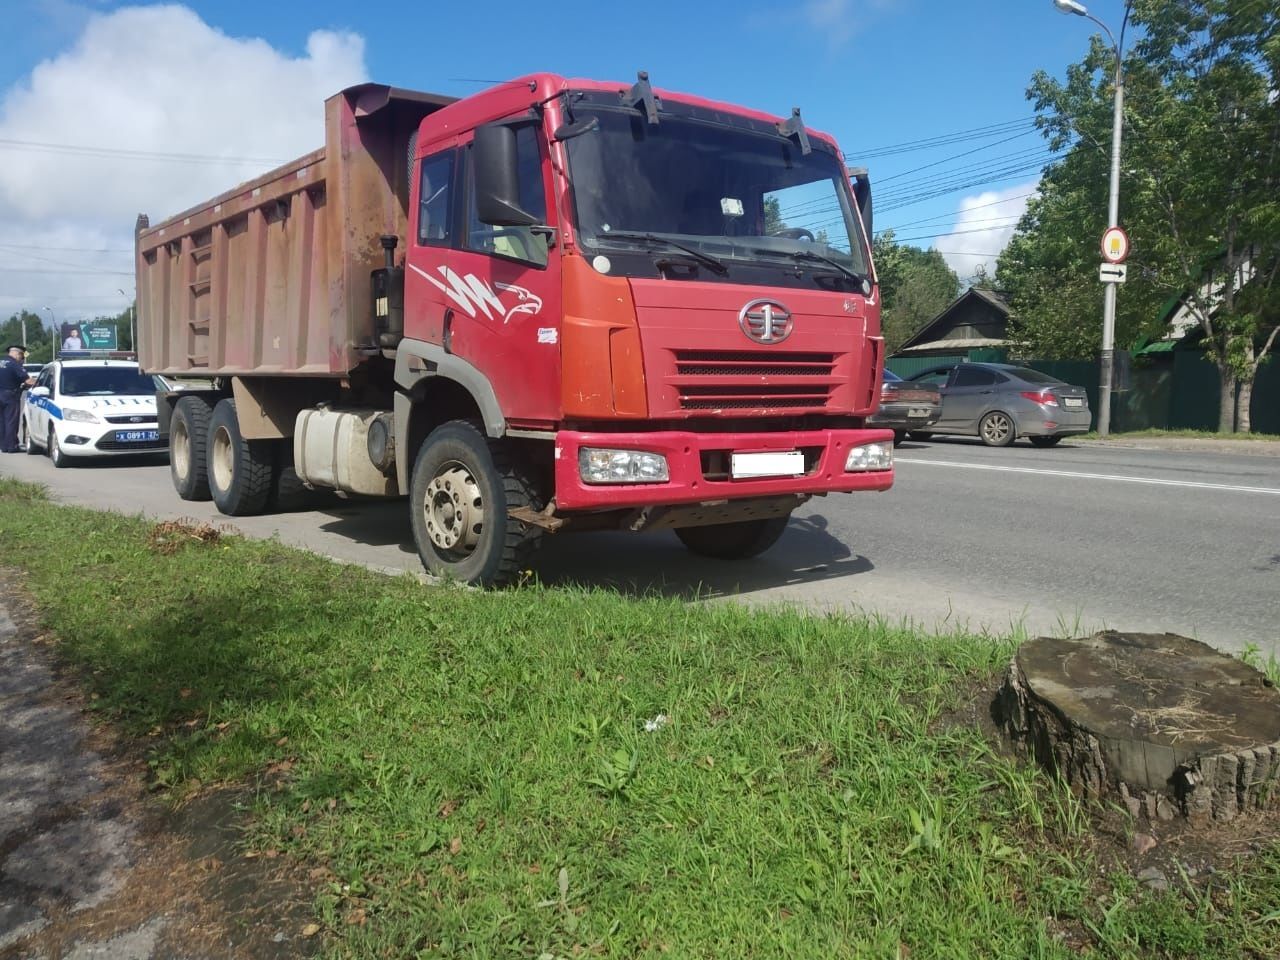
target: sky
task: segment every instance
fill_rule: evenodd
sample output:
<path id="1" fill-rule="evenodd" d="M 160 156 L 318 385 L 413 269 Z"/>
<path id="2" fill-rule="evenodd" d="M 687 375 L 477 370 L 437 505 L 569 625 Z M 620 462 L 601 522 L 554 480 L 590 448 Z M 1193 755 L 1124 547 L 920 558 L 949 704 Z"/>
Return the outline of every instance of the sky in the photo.
<path id="1" fill-rule="evenodd" d="M 0 317 L 26 308 L 62 322 L 120 313 L 133 299 L 132 234 L 138 212 L 159 220 L 322 144 L 322 100 L 343 87 L 367 80 L 461 97 L 531 71 L 630 83 L 638 69 L 648 70 L 654 85 L 786 115 L 798 105 L 807 125 L 834 134 L 852 164 L 869 167 L 876 201 L 876 231 L 892 228 L 897 239 L 938 249 L 962 278 L 993 265 L 1049 157 L 1024 92 L 1036 69 L 1058 76 L 1086 53 L 1092 23 L 1056 12 L 1050 0 L 867 0 L 582 2 L 338 2 L 334 0 L 196 0 L 164 4 L 94 0 L 2 0 L 0 20 L 8 41 L 0 66 Z M 1089 11 L 1116 28 L 1123 0 L 1095 0 Z"/>

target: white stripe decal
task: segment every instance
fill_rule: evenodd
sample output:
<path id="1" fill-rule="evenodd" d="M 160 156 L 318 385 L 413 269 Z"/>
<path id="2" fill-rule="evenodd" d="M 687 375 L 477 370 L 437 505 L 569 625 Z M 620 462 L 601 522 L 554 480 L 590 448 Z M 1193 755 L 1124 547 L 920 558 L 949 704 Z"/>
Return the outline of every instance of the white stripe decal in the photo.
<path id="1" fill-rule="evenodd" d="M 1106 480 L 1144 484 L 1214 490 L 1230 492 L 1268 494 L 1280 496 L 1280 488 L 1260 487 L 1211 483 L 1068 471 L 967 463 L 962 462 L 895 457 L 895 463 L 908 463 L 954 467 L 968 469 L 1086 479 Z"/>

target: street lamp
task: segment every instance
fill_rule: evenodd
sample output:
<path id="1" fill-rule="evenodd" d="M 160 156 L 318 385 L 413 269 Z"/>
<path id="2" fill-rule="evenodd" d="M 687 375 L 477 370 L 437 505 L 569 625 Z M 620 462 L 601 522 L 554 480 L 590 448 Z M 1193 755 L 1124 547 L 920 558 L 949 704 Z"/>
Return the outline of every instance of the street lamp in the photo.
<path id="1" fill-rule="evenodd" d="M 1061 12 L 1086 18 L 1101 28 L 1111 43 L 1115 59 L 1113 125 L 1108 213 L 1108 228 L 1118 227 L 1119 188 L 1124 86 L 1121 46 L 1129 14 L 1129 6 L 1127 2 L 1118 43 L 1106 24 L 1089 13 L 1086 7 L 1075 0 L 1053 0 L 1054 6 Z M 1103 328 L 1100 367 L 1098 425 L 1099 437 L 1109 436 L 1113 371 L 1114 338 L 1117 283 L 1105 283 Z"/>
<path id="2" fill-rule="evenodd" d="M 51 317 L 51 359 L 56 359 L 58 352 L 59 341 L 57 332 L 56 319 L 54 312 L 50 306 L 44 306 L 42 309 L 49 312 Z"/>

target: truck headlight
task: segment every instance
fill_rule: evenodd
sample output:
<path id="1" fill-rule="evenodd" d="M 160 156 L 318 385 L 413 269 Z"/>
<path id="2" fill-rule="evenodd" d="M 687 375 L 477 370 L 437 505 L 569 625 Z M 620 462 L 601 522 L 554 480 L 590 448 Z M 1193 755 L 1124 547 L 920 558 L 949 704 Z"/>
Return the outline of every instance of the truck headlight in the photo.
<path id="1" fill-rule="evenodd" d="M 847 457 L 845 467 L 845 472 L 859 472 L 887 470 L 892 468 L 893 454 L 893 448 L 891 443 L 871 443 L 851 448 Z"/>
<path id="2" fill-rule="evenodd" d="M 670 479 L 666 456 L 653 452 L 617 449 L 582 447 L 579 452 L 580 477 L 584 482 L 597 484 L 612 483 L 647 483 L 666 482 Z"/>
<path id="3" fill-rule="evenodd" d="M 74 409 L 63 409 L 63 416 L 65 420 L 70 421 L 88 423 L 99 423 L 100 421 L 97 415 L 93 414 L 92 412 Z"/>

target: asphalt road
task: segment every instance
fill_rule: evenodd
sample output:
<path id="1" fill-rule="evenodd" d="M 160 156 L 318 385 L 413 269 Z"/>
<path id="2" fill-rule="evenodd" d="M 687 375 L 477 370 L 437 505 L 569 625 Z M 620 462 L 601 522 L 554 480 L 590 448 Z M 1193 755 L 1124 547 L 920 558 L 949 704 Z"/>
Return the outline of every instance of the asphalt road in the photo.
<path id="1" fill-rule="evenodd" d="M 670 532 L 645 535 L 597 534 L 547 538 L 538 569 L 546 583 L 572 582 L 688 597 L 738 596 L 751 602 L 794 602 L 813 609 L 857 609 L 931 628 L 961 627 L 1004 635 L 1019 627 L 1031 634 L 1077 634 L 1097 627 L 1182 633 L 1233 651 L 1251 644 L 1280 657 L 1280 457 L 1120 448 L 1068 443 L 1042 451 L 1021 444 L 997 451 L 963 439 L 900 446 L 896 486 L 888 493 L 820 497 L 798 512 L 776 548 L 747 563 L 716 563 L 688 555 Z M 55 471 L 47 459 L 17 455 L 0 457 L 0 472 L 44 483 L 62 501 L 162 518 L 190 517 L 228 523 L 251 536 L 271 537 L 342 560 L 392 571 L 420 572 L 403 501 L 346 503 L 324 511 L 250 518 L 222 518 L 210 504 L 181 502 L 171 488 L 167 466 L 117 462 Z"/>

